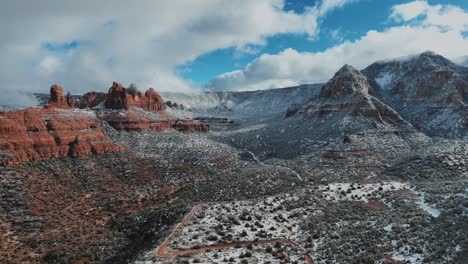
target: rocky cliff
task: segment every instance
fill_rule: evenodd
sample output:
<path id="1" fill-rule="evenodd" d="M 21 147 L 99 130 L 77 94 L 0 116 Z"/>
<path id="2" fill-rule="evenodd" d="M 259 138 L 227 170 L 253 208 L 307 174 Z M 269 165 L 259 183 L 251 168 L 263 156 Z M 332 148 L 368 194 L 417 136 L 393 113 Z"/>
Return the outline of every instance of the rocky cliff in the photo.
<path id="1" fill-rule="evenodd" d="M 438 136 L 448 138 L 462 138 L 467 137 L 468 125 L 468 68 L 458 65 L 439 55 L 429 51 L 410 58 L 389 60 L 374 63 L 362 71 L 369 78 L 375 80 L 375 90 L 379 98 L 401 114 L 401 116 L 430 136 Z"/>
<path id="2" fill-rule="evenodd" d="M 100 92 L 89 92 L 85 94 L 81 96 L 80 96 L 79 100 L 76 105 L 77 107 L 82 109 L 85 108 L 93 108 L 99 105 L 105 101 L 107 97 L 106 93 Z"/>
<path id="3" fill-rule="evenodd" d="M 63 89 L 61 86 L 57 85 L 53 85 L 50 89 L 50 97 L 49 101 L 47 105 L 48 108 L 67 108 L 74 107 L 74 102 L 72 97 L 69 93 L 66 98 L 63 94 Z"/>
<path id="4" fill-rule="evenodd" d="M 358 122 L 362 127 L 367 123 L 375 127 L 380 124 L 385 125 L 395 125 L 405 122 L 398 113 L 379 99 L 373 96 L 373 89 L 370 84 L 370 80 L 356 69 L 348 65 L 344 65 L 326 84 L 322 86 L 319 96 L 308 103 L 301 109 L 296 112 L 322 119 L 329 119 L 333 117 L 339 117 L 341 124 L 342 122 L 341 130 L 347 130 L 346 126 L 358 127 L 354 121 Z M 346 125 L 341 121 L 346 120 Z"/>
<path id="5" fill-rule="evenodd" d="M 99 120 L 87 112 L 73 110 L 55 109 L 27 109 L 18 111 L 4 112 L 0 112 L 0 165 L 11 165 L 30 160 L 39 160 L 69 156 L 77 157 L 123 150 L 122 146 L 114 146 L 110 140 L 99 127 Z"/>
<path id="6" fill-rule="evenodd" d="M 104 104 L 106 108 L 113 109 L 124 109 L 128 110 L 132 106 L 140 108 L 149 111 L 161 111 L 165 110 L 165 106 L 164 102 L 159 94 L 152 88 L 148 89 L 145 93 L 140 92 L 135 88 L 131 88 L 127 89 L 123 87 L 120 83 L 114 82 L 111 88 L 110 87 Z"/>

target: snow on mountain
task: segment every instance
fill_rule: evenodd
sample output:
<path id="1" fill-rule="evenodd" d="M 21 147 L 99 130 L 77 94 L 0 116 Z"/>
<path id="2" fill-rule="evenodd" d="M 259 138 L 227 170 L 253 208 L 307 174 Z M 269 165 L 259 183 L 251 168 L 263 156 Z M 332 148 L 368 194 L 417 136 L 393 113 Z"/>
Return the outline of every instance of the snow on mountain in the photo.
<path id="1" fill-rule="evenodd" d="M 468 68 L 459 65 L 433 52 L 425 52 L 419 55 L 409 58 L 384 61 L 374 63 L 362 71 L 369 78 L 375 80 L 376 85 L 375 90 L 379 98 L 396 110 L 401 116 L 429 135 L 450 138 L 463 138 L 468 136 L 467 130 L 468 124 Z"/>
<path id="2" fill-rule="evenodd" d="M 239 147 L 244 147 L 257 154 L 262 158 L 271 157 L 293 157 L 313 152 L 325 142 L 341 144 L 350 136 L 375 131 L 375 135 L 368 137 L 361 136 L 353 138 L 355 142 L 363 142 L 371 138 L 373 142 L 368 142 L 375 147 L 384 146 L 381 141 L 396 141 L 395 146 L 407 144 L 397 135 L 401 133 L 417 133 L 415 129 L 390 107 L 380 100 L 372 95 L 373 89 L 368 78 L 349 65 L 345 65 L 336 73 L 334 77 L 320 88 L 320 92 L 294 110 L 290 108 L 286 114 L 274 116 L 264 119 L 257 118 L 255 123 L 245 124 L 239 129 L 230 131 L 228 136 L 233 144 Z"/>
<path id="3" fill-rule="evenodd" d="M 236 92 L 202 92 L 194 94 L 188 94 L 165 92 L 160 93 L 164 100 L 178 103 L 183 105 L 194 113 L 200 115 L 212 115 L 236 117 L 244 117 L 267 116 L 284 113 L 292 104 L 302 104 L 318 94 L 321 84 L 312 84 L 293 87 L 267 90 Z"/>
<path id="4" fill-rule="evenodd" d="M 380 74 L 375 80 L 379 86 L 383 89 L 388 89 L 394 78 L 394 76 L 392 73 L 386 72 L 384 72 Z"/>

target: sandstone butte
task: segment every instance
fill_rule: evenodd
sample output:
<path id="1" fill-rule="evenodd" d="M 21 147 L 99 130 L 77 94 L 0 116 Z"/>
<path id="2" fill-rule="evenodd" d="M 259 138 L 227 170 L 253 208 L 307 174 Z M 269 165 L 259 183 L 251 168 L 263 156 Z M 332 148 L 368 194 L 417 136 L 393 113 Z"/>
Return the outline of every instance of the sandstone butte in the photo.
<path id="1" fill-rule="evenodd" d="M 47 105 L 42 109 L 35 108 L 13 111 L 0 111 L 0 165 L 12 165 L 31 160 L 41 160 L 68 156 L 77 157 L 125 150 L 124 146 L 115 146 L 104 132 L 100 128 L 100 122 L 105 121 L 118 130 L 138 131 L 149 130 L 159 132 L 171 128 L 184 132 L 208 132 L 210 127 L 207 123 L 185 119 L 179 119 L 164 112 L 166 106 L 160 95 L 155 90 L 151 88 L 144 93 L 134 90 L 127 91 L 122 85 L 114 82 L 107 95 L 99 92 L 91 92 L 83 95 L 76 103 L 70 94 L 64 97 L 62 87 L 54 84 L 50 89 L 50 99 Z M 105 107 L 114 110 L 93 109 L 94 112 L 80 110 L 75 108 L 93 108 L 102 103 Z M 151 112 L 151 115 L 142 115 L 129 108 L 136 107 Z"/>
<path id="2" fill-rule="evenodd" d="M 114 82 L 108 93 L 98 104 L 104 102 L 104 107 L 108 109 L 121 110 L 112 112 L 106 111 L 102 111 L 98 113 L 99 118 L 107 122 L 114 128 L 118 130 L 135 131 L 152 130 L 150 131 L 160 132 L 170 128 L 183 132 L 208 132 L 210 128 L 207 123 L 186 119 L 182 119 L 172 116 L 165 112 L 166 106 L 161 96 L 152 88 L 143 93 L 135 89 L 126 89 L 121 84 Z M 151 115 L 141 115 L 132 110 L 131 107 L 139 108 L 151 112 Z M 91 105 L 85 105 L 80 98 L 80 107 L 91 107 Z M 89 96 L 85 95 L 85 100 L 89 100 Z M 92 105 L 96 105 L 97 102 L 93 101 Z"/>

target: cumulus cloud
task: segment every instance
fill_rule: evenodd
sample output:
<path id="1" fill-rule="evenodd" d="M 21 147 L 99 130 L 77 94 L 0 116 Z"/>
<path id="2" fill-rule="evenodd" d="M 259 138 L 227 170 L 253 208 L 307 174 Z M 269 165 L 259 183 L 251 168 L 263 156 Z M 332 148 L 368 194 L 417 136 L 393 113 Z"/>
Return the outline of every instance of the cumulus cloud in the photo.
<path id="1" fill-rule="evenodd" d="M 391 18 L 412 22 L 391 27 L 383 31 L 370 30 L 365 35 L 353 42 L 346 41 L 341 44 L 316 53 L 306 52 L 301 52 L 291 49 L 287 49 L 277 54 L 263 54 L 241 70 L 219 75 L 207 83 L 206 88 L 213 90 L 248 90 L 267 89 L 273 87 L 282 87 L 306 83 L 317 83 L 326 81 L 344 64 L 349 64 L 362 69 L 375 61 L 404 56 L 430 50 L 452 59 L 459 58 L 467 54 L 468 38 L 463 34 L 468 25 L 467 13 L 458 7 L 449 5 L 429 5 L 423 1 L 416 1 L 408 4 L 395 6 L 392 10 Z"/>
<path id="2" fill-rule="evenodd" d="M 402 21 L 406 22 L 414 20 L 421 16 L 423 17 L 421 21 L 419 21 L 422 26 L 438 26 L 445 30 L 463 31 L 468 30 L 468 13 L 459 7 L 452 5 L 430 5 L 425 1 L 415 1 L 409 3 L 397 5 L 392 8 L 391 18 L 397 21 Z"/>
<path id="3" fill-rule="evenodd" d="M 178 77 L 175 73 L 176 66 L 193 60 L 202 54 L 218 49 L 233 47 L 243 50 L 250 45 L 264 45 L 267 37 L 279 34 L 304 34 L 312 38 L 317 32 L 317 20 L 319 15 L 316 8 L 310 8 L 301 14 L 290 11 L 284 11 L 284 0 L 240 0 L 236 1 L 216 0 L 183 0 L 161 1 L 146 0 L 136 1 L 119 0 L 105 1 L 84 0 L 80 1 L 32 0 L 28 1 L 5 1 L 0 10 L 0 33 L 2 37 L 0 41 L 0 92 L 21 91 L 21 94 L 36 91 L 46 91 L 51 84 L 58 83 L 74 93 L 80 93 L 91 90 L 105 90 L 114 79 L 125 84 L 134 83 L 143 88 L 151 86 L 159 90 L 170 90 L 187 91 L 191 89 L 191 83 Z M 0 97 L 0 104 L 5 102 L 5 97 Z"/>
<path id="4" fill-rule="evenodd" d="M 403 4 L 397 5 L 395 5 L 392 9 L 391 18 L 398 21 L 408 21 L 413 19 L 427 12 L 427 11 L 430 7 L 430 5 L 425 1 L 420 0 L 422 1 L 415 1 Z"/>

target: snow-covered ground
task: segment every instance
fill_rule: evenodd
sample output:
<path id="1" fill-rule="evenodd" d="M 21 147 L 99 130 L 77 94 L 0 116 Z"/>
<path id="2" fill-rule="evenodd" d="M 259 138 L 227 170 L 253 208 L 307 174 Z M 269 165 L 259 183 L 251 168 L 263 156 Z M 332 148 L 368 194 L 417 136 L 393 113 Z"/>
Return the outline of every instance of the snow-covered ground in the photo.
<path id="1" fill-rule="evenodd" d="M 418 204 L 419 208 L 427 212 L 432 216 L 435 217 L 439 217 L 441 213 L 438 209 L 432 206 L 425 202 L 425 195 L 423 194 L 422 193 L 419 197 L 418 201 L 416 203 Z"/>
<path id="2" fill-rule="evenodd" d="M 229 203 L 213 204 L 208 205 L 200 212 L 195 215 L 175 238 L 172 247 L 185 249 L 197 246 L 213 245 L 218 244 L 222 241 L 227 242 L 252 241 L 260 239 L 264 240 L 269 239 L 294 239 L 299 234 L 299 223 L 308 216 L 307 208 L 299 208 L 288 210 L 284 204 L 289 200 L 298 198 L 277 196 L 275 197 L 269 197 L 262 201 L 238 201 Z"/>
<path id="3" fill-rule="evenodd" d="M 327 200 L 342 200 L 363 201 L 367 202 L 371 198 L 380 198 L 384 192 L 395 191 L 405 189 L 409 189 L 409 184 L 407 183 L 395 181 L 383 181 L 378 183 L 332 183 L 324 186 L 320 186 L 320 190 L 322 190 Z"/>

